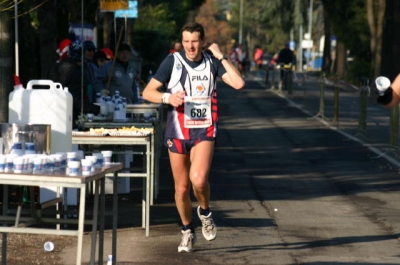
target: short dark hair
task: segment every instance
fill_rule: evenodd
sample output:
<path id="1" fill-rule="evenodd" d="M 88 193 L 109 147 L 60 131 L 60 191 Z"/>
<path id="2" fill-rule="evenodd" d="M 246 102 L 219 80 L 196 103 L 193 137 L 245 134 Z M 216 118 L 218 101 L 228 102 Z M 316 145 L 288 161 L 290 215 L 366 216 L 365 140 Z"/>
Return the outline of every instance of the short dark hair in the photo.
<path id="1" fill-rule="evenodd" d="M 182 27 L 181 32 L 181 36 L 184 31 L 187 31 L 191 33 L 196 32 L 200 33 L 200 39 L 204 39 L 205 35 L 204 29 L 202 25 L 198 23 L 194 22 L 189 22 Z"/>

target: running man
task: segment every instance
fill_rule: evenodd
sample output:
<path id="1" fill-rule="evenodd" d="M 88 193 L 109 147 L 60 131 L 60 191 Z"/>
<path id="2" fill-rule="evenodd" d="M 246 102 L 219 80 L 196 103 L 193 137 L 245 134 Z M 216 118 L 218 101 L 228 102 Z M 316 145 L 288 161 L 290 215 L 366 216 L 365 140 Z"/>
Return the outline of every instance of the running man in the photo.
<path id="1" fill-rule="evenodd" d="M 178 252 L 193 252 L 193 245 L 197 239 L 194 226 L 192 222 L 192 203 L 190 197 L 191 186 L 198 203 L 197 213 L 202 223 L 202 233 L 206 240 L 214 240 L 217 235 L 217 228 L 213 220 L 209 206 L 210 198 L 210 188 L 208 177 L 213 155 L 218 120 L 216 83 L 217 77 L 221 77 L 224 82 L 235 89 L 240 89 L 244 87 L 245 83 L 237 69 L 231 64 L 220 50 L 218 44 L 212 42 L 207 51 L 203 51 L 206 41 L 203 25 L 193 22 L 185 25 L 181 30 L 181 34 L 183 49 L 166 57 L 153 77 L 143 91 L 143 98 L 150 102 L 168 104 L 167 122 L 164 143 L 168 149 L 169 156 L 175 187 L 175 198 L 176 206 L 182 222 L 182 240 L 178 248 Z M 165 94 L 159 90 L 165 85 L 166 89 Z"/>

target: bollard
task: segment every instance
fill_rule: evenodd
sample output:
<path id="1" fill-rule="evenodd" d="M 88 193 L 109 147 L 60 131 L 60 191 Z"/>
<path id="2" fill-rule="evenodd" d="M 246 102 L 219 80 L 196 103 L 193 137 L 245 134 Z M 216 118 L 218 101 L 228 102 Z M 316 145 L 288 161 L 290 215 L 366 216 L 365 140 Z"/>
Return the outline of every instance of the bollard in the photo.
<path id="1" fill-rule="evenodd" d="M 324 83 L 321 83 L 320 88 L 320 104 L 319 115 L 322 117 L 324 117 L 325 102 L 324 101 Z"/>
<path id="2" fill-rule="evenodd" d="M 334 113 L 333 122 L 334 120 L 337 124 L 337 128 L 338 127 L 339 117 L 339 88 L 340 87 L 336 86 L 334 88 Z"/>
<path id="3" fill-rule="evenodd" d="M 368 100 L 369 88 L 369 79 L 364 77 L 362 77 L 360 83 L 360 106 L 359 115 L 358 130 L 360 135 L 364 136 L 366 135 L 367 113 Z"/>
<path id="4" fill-rule="evenodd" d="M 281 70 L 279 67 L 278 72 L 278 89 L 279 93 L 282 93 L 282 79 L 281 74 Z"/>
<path id="5" fill-rule="evenodd" d="M 272 84 L 271 89 L 275 89 L 275 79 L 276 69 L 275 65 L 273 65 L 272 72 Z"/>
<path id="6" fill-rule="evenodd" d="M 288 77 L 286 78 L 288 78 L 287 83 L 288 89 L 287 87 L 288 93 L 288 95 L 292 95 L 293 93 L 293 70 L 290 68 L 287 73 Z"/>
<path id="7" fill-rule="evenodd" d="M 399 132 L 398 134 L 399 118 L 399 108 L 397 107 L 395 107 L 390 109 L 390 147 L 394 148 L 398 148 L 398 140 Z"/>
<path id="8" fill-rule="evenodd" d="M 324 112 L 325 105 L 324 98 L 324 82 L 320 82 L 320 98 L 319 107 L 319 111 L 316 115 L 311 118 L 315 118 L 320 117 L 323 119 L 325 119 Z M 326 74 L 322 73 L 322 79 L 324 79 L 325 75 Z"/>

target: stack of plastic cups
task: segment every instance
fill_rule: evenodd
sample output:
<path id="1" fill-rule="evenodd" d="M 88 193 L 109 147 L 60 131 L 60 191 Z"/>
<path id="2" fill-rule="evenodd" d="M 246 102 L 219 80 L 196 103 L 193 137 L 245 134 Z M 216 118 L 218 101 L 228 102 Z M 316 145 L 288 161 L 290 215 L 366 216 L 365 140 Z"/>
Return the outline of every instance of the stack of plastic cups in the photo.
<path id="1" fill-rule="evenodd" d="M 4 155 L 0 155 L 0 172 L 4 172 L 5 171 L 6 163 L 6 156 Z"/>

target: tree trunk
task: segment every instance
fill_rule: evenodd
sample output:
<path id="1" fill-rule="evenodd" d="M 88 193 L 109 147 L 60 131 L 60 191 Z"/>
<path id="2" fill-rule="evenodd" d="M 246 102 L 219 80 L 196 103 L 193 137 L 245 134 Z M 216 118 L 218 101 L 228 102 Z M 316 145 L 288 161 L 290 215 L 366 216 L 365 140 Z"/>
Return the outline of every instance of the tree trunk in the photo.
<path id="1" fill-rule="evenodd" d="M 40 78 L 47 79 L 49 71 L 52 68 L 58 57 L 56 51 L 58 43 L 57 42 L 57 27 L 56 18 L 54 14 L 56 14 L 56 6 L 55 1 L 47 1 L 45 4 L 41 5 L 38 11 L 38 19 L 40 24 L 39 39 L 40 60 L 41 62 Z"/>
<path id="2" fill-rule="evenodd" d="M 387 0 L 386 9 L 386 14 L 385 25 L 383 33 L 383 37 L 382 60 L 380 75 L 388 76 L 387 77 L 392 80 L 400 73 L 400 48 L 400 38 L 399 34 L 396 34 L 400 26 L 400 1 L 396 0 Z"/>
<path id="3" fill-rule="evenodd" d="M 9 94 L 13 89 L 13 77 L 15 64 L 14 59 L 14 52 L 13 48 L 14 40 L 14 32 L 15 34 L 13 19 L 14 14 L 10 11 L 3 10 L 0 17 L 0 83 L 0 122 L 4 123 L 8 123 L 8 104 Z"/>
<path id="4" fill-rule="evenodd" d="M 330 28 L 329 17 L 327 9 L 326 9 L 324 5 L 324 13 L 323 11 L 324 17 L 324 32 L 325 36 L 324 41 L 323 60 L 322 65 L 322 70 L 325 74 L 329 74 L 330 72 L 332 62 L 331 51 L 331 33 Z"/>
<path id="5" fill-rule="evenodd" d="M 338 78 L 343 79 L 346 77 L 347 63 L 347 59 L 346 48 L 343 42 L 338 41 L 337 43 L 336 54 L 336 73 L 338 77 Z"/>
<path id="6" fill-rule="evenodd" d="M 381 73 L 382 51 L 382 39 L 383 25 L 384 15 L 386 8 L 386 0 L 367 0 L 367 17 L 368 23 L 370 30 L 371 36 L 370 41 L 370 45 L 372 57 L 371 68 L 372 66 L 372 72 L 373 76 L 377 76 Z M 379 4 L 375 5 L 376 1 Z"/>

